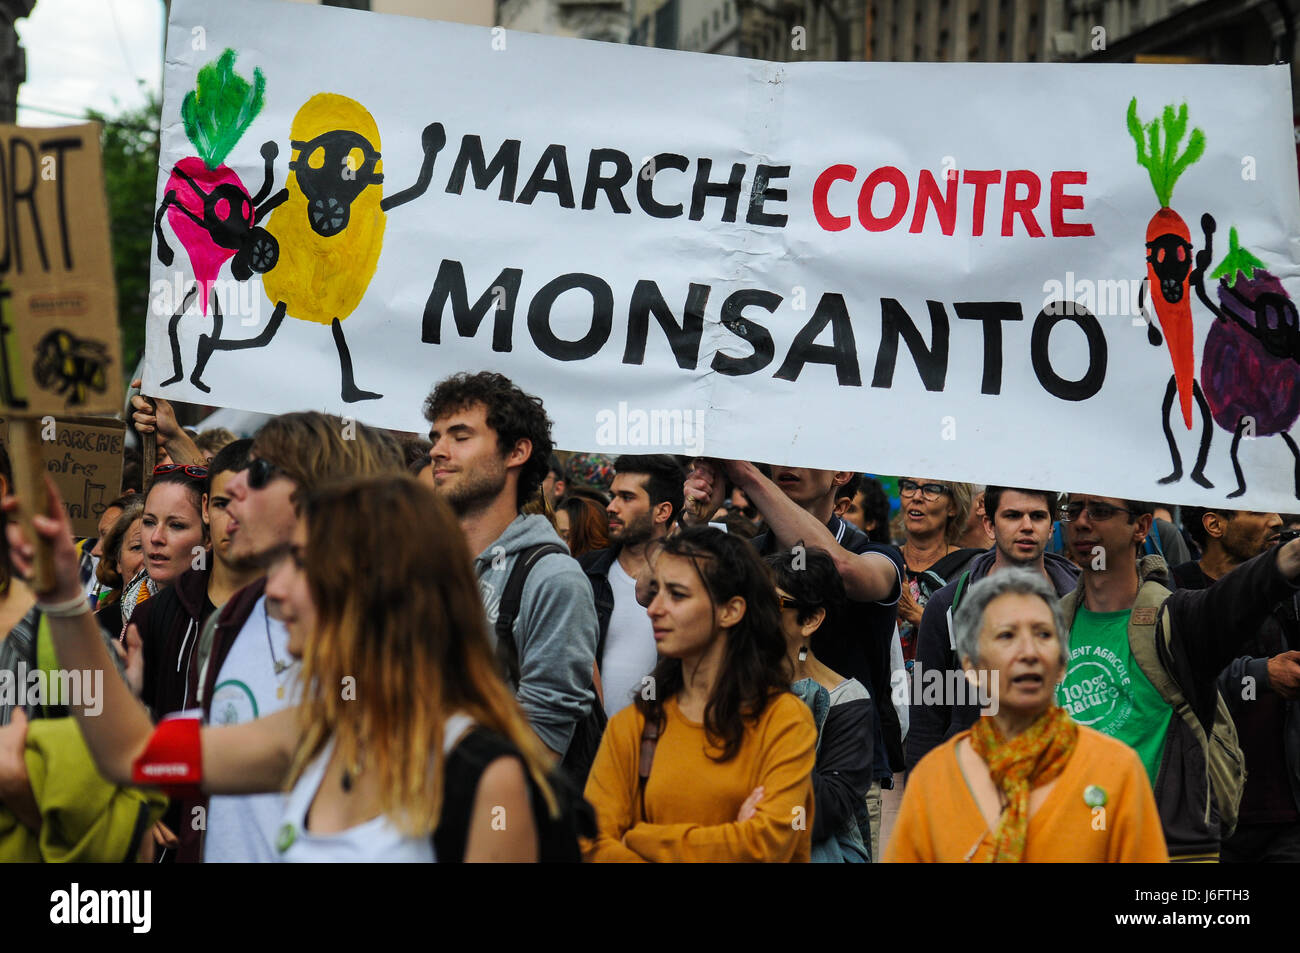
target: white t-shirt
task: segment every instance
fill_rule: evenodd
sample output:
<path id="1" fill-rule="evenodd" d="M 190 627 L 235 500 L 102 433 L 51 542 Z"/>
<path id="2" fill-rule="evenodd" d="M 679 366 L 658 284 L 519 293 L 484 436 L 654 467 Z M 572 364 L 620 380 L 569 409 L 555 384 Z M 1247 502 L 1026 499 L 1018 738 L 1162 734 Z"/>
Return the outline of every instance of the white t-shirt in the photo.
<path id="1" fill-rule="evenodd" d="M 268 617 L 265 595 L 256 603 L 219 670 L 212 698 L 210 725 L 215 726 L 239 724 L 277 712 L 298 702 L 297 678 L 299 664 L 288 651 L 288 632 L 282 622 Z M 214 795 L 209 799 L 203 861 L 208 862 L 275 862 L 281 858 L 275 846 L 278 830 L 284 817 L 285 797 L 281 792 L 255 795 Z M 278 676 L 275 661 L 282 663 Z"/>
<path id="2" fill-rule="evenodd" d="M 312 833 L 307 828 L 307 813 L 319 788 L 334 748 L 332 738 L 322 752 L 304 771 L 288 796 L 283 822 L 278 835 L 279 859 L 288 862 L 428 863 L 437 861 L 431 836 L 415 838 L 401 832 L 382 814 L 366 822 L 339 832 L 324 834 Z M 468 715 L 458 713 L 448 718 L 444 728 L 444 753 L 449 753 L 473 724 Z"/>
<path id="3" fill-rule="evenodd" d="M 600 669 L 606 714 L 610 717 L 631 703 L 643 686 L 643 678 L 651 673 L 658 661 L 658 652 L 647 610 L 636 601 L 636 583 L 615 558 L 606 574 L 613 593 L 614 604 L 609 621 Z"/>

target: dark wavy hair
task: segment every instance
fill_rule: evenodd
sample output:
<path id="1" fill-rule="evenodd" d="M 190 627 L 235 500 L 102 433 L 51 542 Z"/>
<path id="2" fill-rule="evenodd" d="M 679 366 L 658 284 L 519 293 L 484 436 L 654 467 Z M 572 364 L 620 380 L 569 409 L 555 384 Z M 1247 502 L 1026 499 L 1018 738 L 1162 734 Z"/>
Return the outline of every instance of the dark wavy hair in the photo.
<path id="1" fill-rule="evenodd" d="M 1003 486 L 999 485 L 986 485 L 984 493 L 984 511 L 988 520 L 993 521 L 1000 506 L 1001 499 L 1006 492 L 1015 492 L 1028 496 L 1042 496 L 1051 520 L 1057 520 L 1059 513 L 1060 498 L 1057 493 L 1051 491 L 1028 488 Z"/>
<path id="2" fill-rule="evenodd" d="M 549 463 L 553 448 L 551 433 L 552 422 L 546 413 L 540 398 L 527 394 L 508 378 L 498 373 L 485 371 L 472 374 L 462 372 L 440 381 L 426 399 L 423 410 L 425 418 L 431 423 L 442 417 L 480 403 L 486 408 L 486 422 L 497 434 L 499 450 L 506 456 L 520 439 L 528 439 L 532 446 L 531 455 L 520 469 L 517 490 L 517 508 L 521 509 L 537 492 L 549 471 Z"/>
<path id="3" fill-rule="evenodd" d="M 788 550 L 770 555 L 764 560 L 772 572 L 776 585 L 790 595 L 798 604 L 798 620 L 800 624 L 809 623 L 817 609 L 825 609 L 826 617 L 820 629 L 828 630 L 827 622 L 837 618 L 843 612 L 846 602 L 846 591 L 840 574 L 828 552 L 819 548 L 806 548 L 799 551 Z"/>
<path id="4" fill-rule="evenodd" d="M 645 486 L 651 509 L 664 502 L 670 503 L 672 508 L 667 525 L 672 526 L 684 502 L 683 487 L 687 474 L 681 458 L 668 454 L 652 454 L 638 455 L 624 454 L 614 460 L 615 475 L 627 474 L 648 476 Z"/>
<path id="5" fill-rule="evenodd" d="M 792 677 L 772 575 L 749 542 L 707 526 L 691 528 L 664 540 L 658 554 L 684 558 L 692 564 L 714 608 L 739 595 L 746 607 L 742 618 L 725 633 L 726 644 L 718 681 L 703 713 L 707 740 L 722 751 L 714 760 L 723 763 L 738 755 L 747 723 L 758 719 L 775 696 L 789 690 Z M 647 720 L 664 727 L 664 700 L 677 696 L 684 684 L 681 659 L 663 658 L 652 673 L 656 690 L 650 700 L 638 694 L 635 704 Z"/>

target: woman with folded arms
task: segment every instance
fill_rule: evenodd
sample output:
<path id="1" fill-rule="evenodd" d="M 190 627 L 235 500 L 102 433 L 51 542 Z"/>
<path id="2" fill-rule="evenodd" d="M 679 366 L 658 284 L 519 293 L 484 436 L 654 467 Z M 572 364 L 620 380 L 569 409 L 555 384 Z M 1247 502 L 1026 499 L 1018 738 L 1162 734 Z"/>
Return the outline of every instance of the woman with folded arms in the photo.
<path id="1" fill-rule="evenodd" d="M 668 538 L 654 563 L 648 610 L 661 660 L 632 705 L 617 713 L 607 726 L 584 793 L 597 813 L 598 836 L 584 850 L 587 861 L 806 861 L 810 860 L 816 732 L 811 711 L 790 689 L 791 673 L 773 579 L 749 542 L 704 526 Z"/>
<path id="2" fill-rule="evenodd" d="M 1022 569 L 1005 569 L 971 586 L 954 619 L 956 649 L 965 669 L 989 703 L 977 724 L 927 754 L 911 773 L 884 860 L 898 862 L 1167 862 L 1168 854 L 1148 775 L 1136 753 L 1125 744 L 1077 723 L 1055 703 L 1055 689 L 1067 670 L 1068 636 L 1054 590 L 1040 574 Z"/>
<path id="3" fill-rule="evenodd" d="M 72 706 L 101 774 L 119 783 L 154 783 L 174 791 L 231 794 L 289 791 L 278 846 L 285 861 L 536 860 L 538 853 L 536 811 L 555 811 L 556 799 L 545 778 L 551 762 L 498 673 L 467 545 L 449 506 L 410 476 L 366 477 L 321 488 L 303 500 L 290 551 L 269 572 L 266 594 L 288 627 L 290 652 L 302 659 L 302 704 L 250 722 L 225 727 L 200 727 L 196 719 L 165 719 L 156 729 L 122 680 L 106 678 L 99 717 Z M 107 669 L 111 663 L 82 593 L 66 514 L 49 481 L 48 515 L 33 518 L 34 529 L 53 546 L 55 586 L 36 595 L 49 620 L 60 665 L 70 669 Z M 27 575 L 33 547 L 12 522 L 8 533 L 16 570 Z M 503 831 L 497 821 L 503 809 L 510 822 Z"/>

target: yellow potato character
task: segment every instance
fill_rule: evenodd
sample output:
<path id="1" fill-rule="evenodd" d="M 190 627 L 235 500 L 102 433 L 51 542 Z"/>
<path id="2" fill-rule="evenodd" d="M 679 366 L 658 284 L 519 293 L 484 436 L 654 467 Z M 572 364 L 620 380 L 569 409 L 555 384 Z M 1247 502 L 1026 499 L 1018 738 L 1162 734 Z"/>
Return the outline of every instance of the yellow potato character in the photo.
<path id="1" fill-rule="evenodd" d="M 379 133 L 373 118 L 360 103 L 338 94 L 320 93 L 301 106 L 291 126 L 292 157 L 287 182 L 288 197 L 271 215 L 267 228 L 280 244 L 279 260 L 262 281 L 268 298 L 277 303 L 267 327 L 255 339 L 231 340 L 221 339 L 221 315 L 215 311 L 213 335 L 201 335 L 192 383 L 206 391 L 200 379 L 212 352 L 266 346 L 286 316 L 331 326 L 341 366 L 343 400 L 349 402 L 382 397 L 377 393 L 358 389 L 354 381 L 352 362 L 341 324 L 359 305 L 375 272 L 383 242 L 387 210 L 421 196 L 428 187 L 436 154 L 446 142 L 442 124 L 432 123 L 423 130 L 424 161 L 415 185 L 385 199 Z"/>

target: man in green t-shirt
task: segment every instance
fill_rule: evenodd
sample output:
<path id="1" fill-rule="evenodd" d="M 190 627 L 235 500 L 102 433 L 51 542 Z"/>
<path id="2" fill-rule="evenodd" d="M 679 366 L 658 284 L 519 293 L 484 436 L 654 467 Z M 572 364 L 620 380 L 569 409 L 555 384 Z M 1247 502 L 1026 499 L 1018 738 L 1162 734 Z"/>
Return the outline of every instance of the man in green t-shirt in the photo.
<path id="1" fill-rule="evenodd" d="M 1237 655 L 1241 644 L 1280 600 L 1292 597 L 1300 580 L 1300 540 L 1274 547 L 1207 589 L 1169 594 L 1170 580 L 1163 561 L 1151 556 L 1139 563 L 1138 552 L 1151 528 L 1153 506 L 1144 502 L 1085 494 L 1071 494 L 1061 510 L 1070 554 L 1082 566 L 1077 606 L 1071 622 L 1068 671 L 1058 691 L 1058 701 L 1077 721 L 1128 743 L 1139 754 L 1152 781 L 1170 853 L 1174 859 L 1217 859 L 1220 821 L 1211 807 L 1205 760 L 1194 732 L 1140 670 L 1130 648 L 1129 625 L 1163 642 L 1163 610 L 1145 608 L 1141 620 L 1133 616 L 1141 587 L 1159 586 L 1154 595 L 1165 600 L 1171 627 L 1169 669 L 1208 737 L 1216 714 L 1218 673 Z"/>

